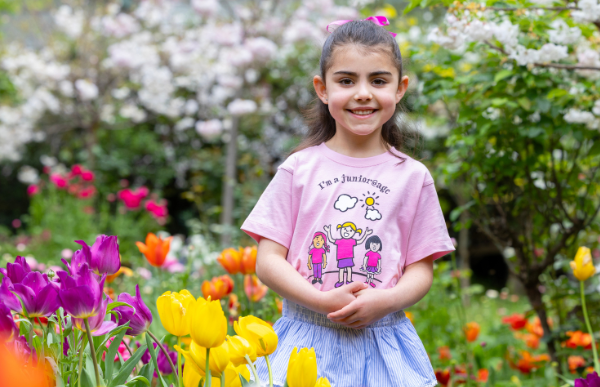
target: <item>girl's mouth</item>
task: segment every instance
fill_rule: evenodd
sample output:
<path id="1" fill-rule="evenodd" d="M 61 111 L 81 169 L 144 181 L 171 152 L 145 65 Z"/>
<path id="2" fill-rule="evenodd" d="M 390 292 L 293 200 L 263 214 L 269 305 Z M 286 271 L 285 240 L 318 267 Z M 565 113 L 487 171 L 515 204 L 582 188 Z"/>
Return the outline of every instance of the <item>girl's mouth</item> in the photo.
<path id="1" fill-rule="evenodd" d="M 368 109 L 370 110 L 364 109 L 354 109 L 356 110 L 347 109 L 347 110 L 353 117 L 361 119 L 364 119 L 372 117 L 378 110 L 379 109 Z"/>

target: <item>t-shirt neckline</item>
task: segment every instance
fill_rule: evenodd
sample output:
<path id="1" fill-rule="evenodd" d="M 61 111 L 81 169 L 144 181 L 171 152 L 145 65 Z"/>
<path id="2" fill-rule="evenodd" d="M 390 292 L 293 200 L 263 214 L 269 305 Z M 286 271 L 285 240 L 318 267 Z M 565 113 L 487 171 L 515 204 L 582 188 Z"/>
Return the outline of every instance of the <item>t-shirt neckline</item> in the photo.
<path id="1" fill-rule="evenodd" d="M 383 153 L 379 155 L 363 158 L 358 158 L 345 155 L 339 153 L 332 150 L 323 142 L 318 146 L 323 153 L 324 153 L 326 157 L 338 163 L 349 166 L 356 167 L 367 167 L 376 165 L 392 160 L 397 158 L 388 151 Z M 393 152 L 393 148 L 391 151 Z"/>

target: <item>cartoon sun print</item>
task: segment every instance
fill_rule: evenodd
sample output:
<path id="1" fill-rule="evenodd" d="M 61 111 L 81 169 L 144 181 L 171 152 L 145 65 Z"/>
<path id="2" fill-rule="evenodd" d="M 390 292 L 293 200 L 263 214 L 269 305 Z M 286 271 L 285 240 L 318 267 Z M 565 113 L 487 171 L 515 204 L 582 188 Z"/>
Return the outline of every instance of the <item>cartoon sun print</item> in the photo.
<path id="1" fill-rule="evenodd" d="M 380 204 L 375 201 L 380 197 L 376 196 L 376 192 L 370 193 L 372 192 L 367 191 L 367 195 L 363 194 L 364 199 L 360 199 L 361 202 L 363 202 L 361 208 L 364 208 L 366 206 L 365 218 L 373 221 L 381 219 L 382 215 L 374 206 Z"/>

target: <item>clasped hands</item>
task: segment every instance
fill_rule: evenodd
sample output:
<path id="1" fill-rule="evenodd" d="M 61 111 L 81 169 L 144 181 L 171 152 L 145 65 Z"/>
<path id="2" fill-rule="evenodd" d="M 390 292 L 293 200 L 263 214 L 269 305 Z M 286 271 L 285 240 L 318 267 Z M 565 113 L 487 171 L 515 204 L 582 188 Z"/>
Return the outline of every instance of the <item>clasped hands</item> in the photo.
<path id="1" fill-rule="evenodd" d="M 389 292 L 389 289 L 373 289 L 361 281 L 358 281 L 326 292 L 322 292 L 322 304 L 329 320 L 351 328 L 361 329 L 391 313 L 389 298 L 384 293 Z"/>

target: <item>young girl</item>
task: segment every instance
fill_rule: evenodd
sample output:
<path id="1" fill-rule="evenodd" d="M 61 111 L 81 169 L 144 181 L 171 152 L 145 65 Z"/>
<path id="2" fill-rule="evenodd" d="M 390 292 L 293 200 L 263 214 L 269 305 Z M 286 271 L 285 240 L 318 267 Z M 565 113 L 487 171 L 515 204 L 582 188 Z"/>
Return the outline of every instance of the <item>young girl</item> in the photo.
<path id="1" fill-rule="evenodd" d="M 338 239 L 334 239 L 331 234 L 331 227 L 328 225 L 324 226 L 329 242 L 335 244 L 337 247 L 337 257 L 339 273 L 339 280 L 335 285 L 336 289 L 344 284 L 344 273 L 346 273 L 346 284 L 352 283 L 352 269 L 354 266 L 354 246 L 358 245 L 364 242 L 365 238 L 374 231 L 368 229 L 360 239 L 355 239 L 354 237 L 355 233 L 362 234 L 362 229 L 357 229 L 353 222 L 346 222 L 337 226 L 340 231 L 342 238 Z"/>
<path id="2" fill-rule="evenodd" d="M 326 268 L 327 264 L 327 260 L 326 251 L 329 252 L 331 248 L 326 243 L 326 239 L 325 235 L 321 232 L 316 232 L 313 237 L 312 243 L 309 250 L 308 266 L 309 270 L 313 270 L 313 277 L 312 284 L 316 284 L 318 282 L 322 284 L 322 270 Z"/>
<path id="3" fill-rule="evenodd" d="M 333 387 L 423 387 L 437 384 L 427 353 L 403 309 L 415 304 L 426 295 L 432 283 L 433 261 L 454 250 L 437 197 L 433 179 L 424 165 L 401 152 L 404 134 L 397 124 L 397 106 L 407 90 L 408 77 L 403 76 L 401 56 L 397 42 L 386 29 L 370 20 L 343 23 L 325 41 L 320 62 L 321 74 L 314 77 L 313 83 L 318 98 L 308 118 L 309 131 L 306 138 L 278 169 L 277 173 L 242 226 L 243 230 L 259 243 L 256 272 L 263 282 L 284 298 L 283 315 L 274 326 L 279 338 L 277 350 L 269 357 L 275 385 L 284 385 L 290 353 L 294 347 L 315 347 L 319 377 L 327 377 Z M 381 283 L 376 290 L 359 280 L 336 288 L 337 276 L 323 276 L 323 283 L 312 285 L 307 279 L 310 275 L 306 262 L 305 246 L 309 245 L 315 229 L 348 222 L 369 225 L 382 241 Z M 259 376 L 264 383 L 269 373 L 262 357 L 258 364 Z"/>
<path id="4" fill-rule="evenodd" d="M 365 283 L 370 285 L 373 288 L 377 286 L 373 283 L 374 275 L 381 273 L 381 256 L 379 252 L 382 248 L 382 242 L 378 236 L 371 236 L 366 242 L 365 247 L 368 251 L 366 253 L 363 261 L 363 265 L 360 270 L 367 272 L 367 279 Z"/>

